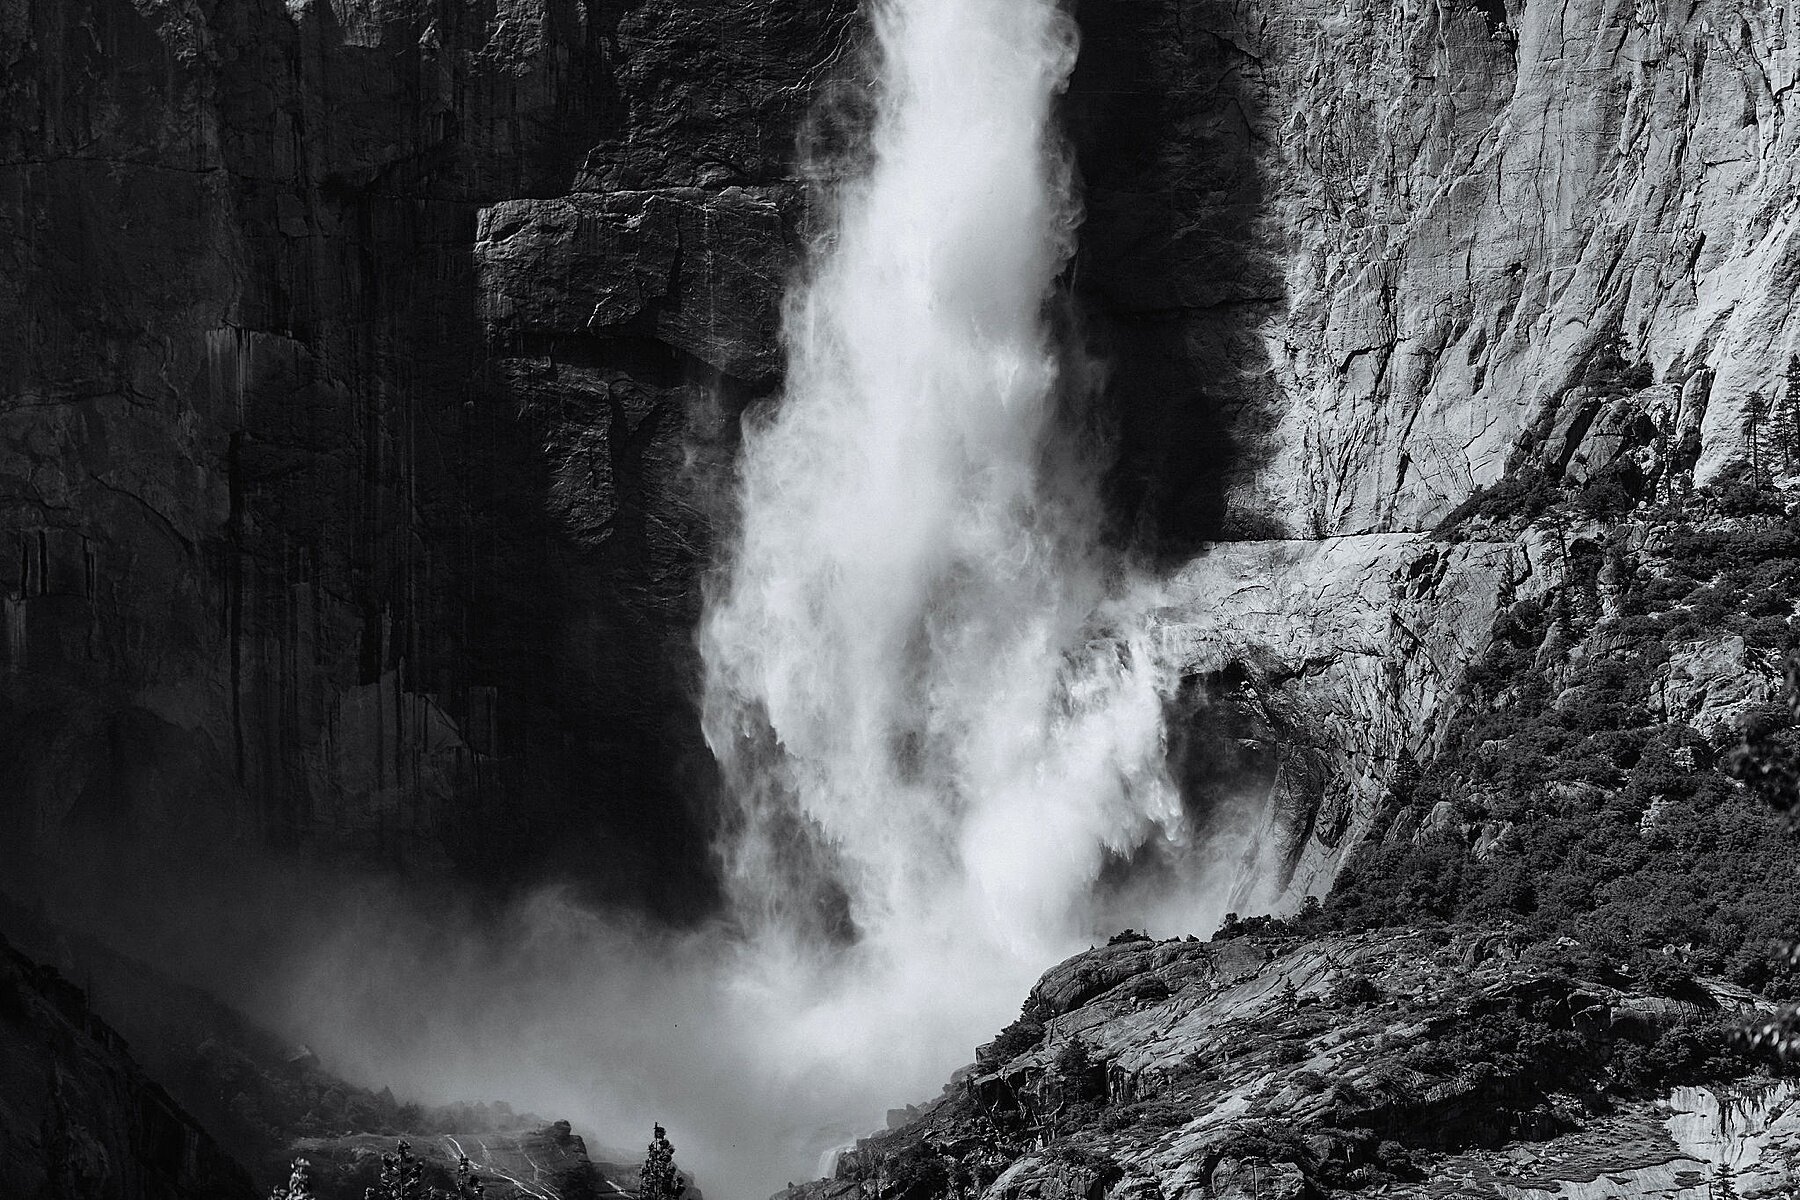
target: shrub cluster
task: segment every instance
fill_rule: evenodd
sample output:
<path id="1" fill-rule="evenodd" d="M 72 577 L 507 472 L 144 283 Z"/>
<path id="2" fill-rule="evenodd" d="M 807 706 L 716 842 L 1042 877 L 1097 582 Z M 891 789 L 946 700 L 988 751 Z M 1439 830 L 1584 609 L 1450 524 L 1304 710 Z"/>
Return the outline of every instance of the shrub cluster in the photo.
<path id="1" fill-rule="evenodd" d="M 1043 1041 L 1046 1031 L 1044 1023 L 1032 1010 L 1028 1002 L 1021 1015 L 1008 1025 L 991 1041 L 977 1050 L 977 1064 L 984 1069 L 992 1070 L 1032 1050 Z"/>
<path id="2" fill-rule="evenodd" d="M 1677 994 L 1694 971 L 1720 975 L 1779 998 L 1800 997 L 1800 972 L 1777 948 L 1800 928 L 1800 847 L 1777 815 L 1730 776 L 1759 773 L 1773 792 L 1800 771 L 1800 738 L 1787 705 L 1773 704 L 1748 714 L 1752 750 L 1732 755 L 1691 727 L 1665 721 L 1653 712 L 1652 690 L 1674 644 L 1735 634 L 1754 650 L 1786 648 L 1792 637 L 1792 599 L 1800 594 L 1800 521 L 1759 518 L 1720 526 L 1706 508 L 1704 525 L 1676 519 L 1650 529 L 1649 550 L 1631 551 L 1624 536 L 1571 546 L 1567 583 L 1551 604 L 1523 601 L 1500 613 L 1490 650 L 1468 670 L 1444 750 L 1403 794 L 1390 795 L 1390 836 L 1370 839 L 1346 864 L 1323 910 L 1290 919 L 1284 929 L 1365 927 L 1426 922 L 1517 923 L 1542 940 L 1570 934 L 1635 974 L 1649 991 Z M 1470 843 L 1483 830 L 1506 838 L 1478 860 Z M 1277 931 L 1230 920 L 1222 934 Z M 1440 804 L 1452 817 L 1418 832 Z"/>

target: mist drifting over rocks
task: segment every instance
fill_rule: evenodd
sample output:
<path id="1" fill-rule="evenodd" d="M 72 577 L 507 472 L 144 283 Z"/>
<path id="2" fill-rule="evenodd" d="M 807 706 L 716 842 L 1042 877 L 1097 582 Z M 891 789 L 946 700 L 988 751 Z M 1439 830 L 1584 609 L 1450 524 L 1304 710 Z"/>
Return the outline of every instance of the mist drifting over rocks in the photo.
<path id="1" fill-rule="evenodd" d="M 447 979 L 403 1052 L 382 1053 L 402 1031 L 343 1043 L 340 1054 L 373 1075 L 451 1091 L 505 1079 L 614 1129 L 651 1110 L 680 1131 L 710 1194 L 755 1196 L 809 1170 L 818 1153 L 876 1126 L 892 1103 L 927 1096 L 1010 1011 L 1044 965 L 1088 944 L 1108 921 L 1139 918 L 1145 898 L 1101 881 L 1109 866 L 1158 858 L 1161 915 L 1195 925 L 1217 917 L 1168 766 L 1163 713 L 1174 683 L 1147 623 L 1156 591 L 1100 540 L 1102 442 L 1084 422 L 1094 377 L 1079 345 L 1063 345 L 1053 319 L 1081 211 L 1054 110 L 1076 56 L 1076 28 L 1059 5 L 1031 0 L 905 0 L 872 9 L 874 103 L 865 155 L 818 200 L 825 225 L 785 307 L 788 370 L 782 393 L 749 417 L 740 463 L 735 522 L 700 625 L 705 732 L 724 774 L 720 843 L 728 904 L 720 922 L 695 935 L 653 935 L 584 911 L 565 896 L 542 894 L 467 945 L 412 962 L 373 987 L 343 986 L 371 945 L 432 944 L 401 931 L 357 930 L 319 950 L 300 994 L 344 999 L 304 1015 L 325 1042 L 403 1008 L 387 990 L 423 984 L 446 958 L 473 972 Z"/>

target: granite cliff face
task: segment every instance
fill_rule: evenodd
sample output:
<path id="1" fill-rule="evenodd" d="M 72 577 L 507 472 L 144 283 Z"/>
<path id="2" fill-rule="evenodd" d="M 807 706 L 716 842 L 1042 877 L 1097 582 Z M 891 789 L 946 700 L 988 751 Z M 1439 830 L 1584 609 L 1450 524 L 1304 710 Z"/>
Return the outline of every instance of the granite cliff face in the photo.
<path id="1" fill-rule="evenodd" d="M 7 838 L 65 862 L 93 835 L 256 838 L 409 861 L 607 861 L 601 891 L 679 911 L 704 906 L 704 804 L 711 776 L 686 696 L 697 587 L 739 412 L 778 384 L 778 301 L 805 228 L 801 143 L 830 159 L 855 141 L 857 24 L 852 4 L 534 2 L 7 0 L 0 5 L 3 433 L 6 642 L 0 705 Z M 1120 459 L 1110 481 L 1119 534 L 1174 572 L 1168 622 L 1204 696 L 1254 686 L 1246 720 L 1287 768 L 1270 837 L 1285 865 L 1253 886 L 1320 890 L 1371 819 L 1394 762 L 1429 756 L 1494 611 L 1556 581 L 1567 538 L 1512 530 L 1445 549 L 1422 537 L 1479 486 L 1532 466 L 1575 486 L 1626 471 L 1640 500 L 1790 470 L 1797 279 L 1793 14 L 1752 4 L 1520 6 L 1096 0 L 1080 8 L 1084 47 L 1065 106 L 1088 207 L 1074 279 L 1085 334 L 1106 360 Z"/>
<path id="2" fill-rule="evenodd" d="M 1118 475 L 1154 550 L 1178 563 L 1165 618 L 1179 656 L 1258 751 L 1267 814 L 1240 887 L 1249 908 L 1301 891 L 1320 892 L 1377 816 L 1397 764 L 1434 756 L 1457 707 L 1463 668 L 1485 651 L 1495 615 L 1523 599 L 1557 604 L 1571 560 L 1659 507 L 1742 480 L 1767 489 L 1793 481 L 1800 325 L 1792 304 L 1800 272 L 1793 94 L 1800 57 L 1792 12 L 1753 5 L 1513 5 L 1497 2 L 1446 7 L 1405 4 L 1120 4 L 1084 7 L 1085 46 L 1070 110 L 1087 169 L 1089 213 L 1078 284 L 1100 307 L 1101 342 L 1114 348 L 1124 458 Z M 1476 489 L 1539 473 L 1575 495 L 1622 485 L 1626 502 L 1461 533 L 1448 547 L 1429 537 Z M 1780 670 L 1739 656 L 1744 690 L 1770 693 Z M 1190 560 L 1195 538 L 1227 541 Z"/>
<path id="3" fill-rule="evenodd" d="M 59 876 L 113 867 L 112 849 L 264 844 L 515 879 L 525 871 L 577 873 L 600 896 L 686 917 L 706 910 L 709 765 L 691 709 L 691 633 L 740 416 L 780 386 L 780 299 L 809 229 L 802 147 L 827 171 L 856 147 L 860 26 L 850 0 L 0 0 L 0 842 Z M 1081 54 L 1063 109 L 1085 195 L 1072 324 L 1106 363 L 1112 533 L 1165 575 L 1158 634 L 1186 673 L 1173 739 L 1191 804 L 1243 810 L 1245 911 L 1324 893 L 1362 847 L 1479 877 L 1462 895 L 1397 892 L 1397 903 L 1527 919 L 1540 898 L 1515 877 L 1540 870 L 1568 822 L 1647 861 L 1715 864 L 1768 837 L 1684 817 L 1723 810 L 1722 751 L 1777 696 L 1800 538 L 1781 510 L 1800 461 L 1800 183 L 1793 109 L 1800 43 L 1794 10 L 1748 2 L 1417 5 L 1409 0 L 1083 0 Z M 1052 1014 L 1117 1059 L 1139 1053 L 1139 1016 L 1282 1025 L 1269 996 L 1285 945 L 1127 971 L 1125 991 Z M 1703 1169 L 1717 1145 L 1768 1137 L 1679 1092 L 1675 1113 L 1638 1106 L 1616 1127 L 1662 1154 L 1629 1170 Z M 1659 923 L 1654 938 L 1764 983 L 1729 904 L 1708 909 L 1709 936 Z M 1008 1195 L 1082 1192 L 1091 1162 L 1019 1155 Z M 1636 915 L 1666 879 L 1645 871 L 1563 912 Z M 1405 951 L 1380 940 L 1334 943 L 1288 982 L 1317 991 L 1345 961 Z M 1270 1094 L 1263 1062 L 1254 1078 L 1203 1081 L 1311 1120 L 1305 1086 Z M 1312 1029 L 1305 1050 L 1362 1080 L 1384 1061 Z M 1382 1171 L 1412 1162 L 1365 1141 L 1304 1152 Z M 1043 1054 L 986 1073 L 1043 1099 Z M 1245 1191 L 1243 1169 L 1192 1148 L 1216 1192 Z M 1581 982 L 1615 1011 L 1645 998 L 1618 980 Z M 1126 1156 L 1156 1177 L 1162 1125 Z M 1380 1018 L 1405 1029 L 1412 997 L 1388 996 Z M 1515 783 L 1580 759 L 1553 787 Z M 1481 959 L 1496 987 L 1530 973 Z M 1593 1180 L 1545 1174 L 1568 1196 Z"/>
<path id="4" fill-rule="evenodd" d="M 704 902 L 704 887 L 668 887 L 662 865 L 697 858 L 706 766 L 685 703 L 686 659 L 716 467 L 731 444 L 737 410 L 775 383 L 775 312 L 798 221 L 793 143 L 816 80 L 846 43 L 848 6 L 546 3 L 8 2 L 0 8 L 0 179 L 0 361 L 5 363 L 0 466 L 8 561 L 0 771 L 6 840 L 67 863 L 88 836 L 327 843 L 335 852 L 427 862 L 481 855 L 490 872 L 545 856 L 588 857 L 607 834 L 641 851 L 609 856 L 603 891 L 679 909 Z"/>
<path id="5" fill-rule="evenodd" d="M 1088 33 L 1070 117 L 1094 166 L 1087 175 L 1091 220 L 1082 283 L 1180 366 L 1182 402 L 1133 414 L 1229 434 L 1212 461 L 1164 439 L 1165 455 L 1212 465 L 1234 449 L 1225 491 L 1241 516 L 1293 537 L 1427 529 L 1477 487 L 1500 476 L 1516 446 L 1559 412 L 1579 410 L 1550 454 L 1565 465 L 1607 430 L 1579 391 L 1583 369 L 1609 337 L 1652 370 L 1629 408 L 1655 423 L 1667 453 L 1693 431 L 1678 470 L 1705 484 L 1746 461 L 1749 395 L 1775 405 L 1796 340 L 1795 130 L 1789 109 L 1799 55 L 1789 12 L 1777 6 L 1185 4 L 1089 5 L 1082 17 Z"/>

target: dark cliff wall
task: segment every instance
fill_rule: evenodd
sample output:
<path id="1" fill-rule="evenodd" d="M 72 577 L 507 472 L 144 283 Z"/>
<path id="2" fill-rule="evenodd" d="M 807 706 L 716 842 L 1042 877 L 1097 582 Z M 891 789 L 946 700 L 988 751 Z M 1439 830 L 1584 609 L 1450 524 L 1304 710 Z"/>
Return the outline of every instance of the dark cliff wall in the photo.
<path id="1" fill-rule="evenodd" d="M 27 1200 L 245 1200 L 255 1194 L 248 1173 L 219 1149 L 199 1126 L 136 1066 L 118 1035 L 89 1010 L 80 991 L 48 969 L 33 964 L 0 939 L 0 1194 Z"/>
<path id="2" fill-rule="evenodd" d="M 3 0 L 0 15 L 0 587 L 8 633 L 0 652 L 0 838 L 66 861 L 90 835 L 318 842 L 381 858 L 592 861 L 606 844 L 604 888 L 621 897 L 692 906 L 705 892 L 668 863 L 704 861 L 693 797 L 704 795 L 705 757 L 688 713 L 689 640 L 711 497 L 742 404 L 774 386 L 776 307 L 798 215 L 791 151 L 810 87 L 848 39 L 847 6 L 491 0 L 341 1 Z"/>

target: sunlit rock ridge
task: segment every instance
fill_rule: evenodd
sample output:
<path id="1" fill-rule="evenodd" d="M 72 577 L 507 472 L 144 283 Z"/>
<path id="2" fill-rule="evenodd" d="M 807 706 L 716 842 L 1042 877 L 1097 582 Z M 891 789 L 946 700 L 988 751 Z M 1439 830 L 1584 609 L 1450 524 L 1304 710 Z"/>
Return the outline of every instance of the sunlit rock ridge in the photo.
<path id="1" fill-rule="evenodd" d="M 989 1200 L 1106 1196 L 1142 1200 L 1305 1200 L 1355 1194 L 1447 1200 L 1699 1200 L 1711 1196 L 1772 1197 L 1792 1195 L 1799 1133 L 1791 1079 L 1673 1086 L 1693 1064 L 1642 1053 L 1643 1045 L 1666 1045 L 1716 1012 L 1739 1012 L 1754 1002 L 1743 991 L 1705 980 L 1680 1000 L 1568 975 L 1500 933 L 1451 938 L 1441 931 L 1393 930 L 1327 938 L 1118 939 L 1052 968 L 1031 991 L 1020 1020 L 978 1051 L 978 1062 L 931 1101 L 891 1115 L 895 1129 L 866 1138 L 838 1161 L 833 1177 L 781 1192 L 781 1200 L 973 1195 Z"/>

